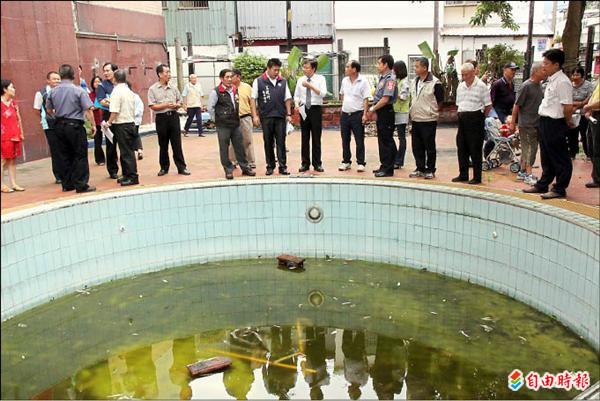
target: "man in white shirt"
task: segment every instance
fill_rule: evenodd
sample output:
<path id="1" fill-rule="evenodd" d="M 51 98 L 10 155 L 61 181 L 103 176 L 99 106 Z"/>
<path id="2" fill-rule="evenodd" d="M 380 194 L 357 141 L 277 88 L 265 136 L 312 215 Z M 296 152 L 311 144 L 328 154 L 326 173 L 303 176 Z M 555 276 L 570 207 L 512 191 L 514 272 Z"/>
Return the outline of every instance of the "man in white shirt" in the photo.
<path id="1" fill-rule="evenodd" d="M 120 69 L 114 72 L 114 80 L 116 85 L 111 94 L 109 109 L 110 116 L 107 122 L 119 147 L 121 165 L 123 176 L 117 181 L 123 186 L 137 185 L 139 182 L 137 170 L 137 165 L 134 150 L 134 144 L 136 136 L 135 131 L 135 97 L 133 92 L 129 88 L 127 84 L 127 75 L 125 70 Z"/>
<path id="2" fill-rule="evenodd" d="M 60 84 L 61 79 L 58 73 L 54 71 L 47 72 L 46 78 L 47 82 L 45 87 L 36 92 L 34 100 L 33 108 L 39 112 L 41 120 L 41 124 L 47 140 L 51 157 L 52 169 L 56 184 L 61 184 L 64 173 L 64 167 L 61 159 L 60 158 L 60 144 L 54 130 L 55 123 L 55 119 L 47 115 L 45 106 L 46 100 L 51 90 Z"/>
<path id="3" fill-rule="evenodd" d="M 276 58 L 268 59 L 266 72 L 254 80 L 252 87 L 252 97 L 258 106 L 252 109 L 254 126 L 262 125 L 266 165 L 266 175 L 273 175 L 276 163 L 274 149 L 275 142 L 277 149 L 277 161 L 279 165 L 279 175 L 290 175 L 287 168 L 286 141 L 286 122 L 291 122 L 291 94 L 286 80 L 278 74 L 283 62 Z"/>
<path id="4" fill-rule="evenodd" d="M 371 95 L 371 89 L 367 80 L 360 75 L 361 67 L 360 63 L 355 60 L 350 60 L 345 67 L 345 73 L 346 77 L 342 80 L 340 91 L 342 103 L 342 109 L 340 121 L 340 125 L 342 142 L 343 160 L 338 169 L 341 171 L 350 170 L 352 154 L 350 148 L 351 136 L 354 132 L 356 147 L 357 172 L 365 172 L 365 147 L 364 142 L 365 132 L 364 125 L 369 120 L 367 115 L 369 99 Z"/>
<path id="5" fill-rule="evenodd" d="M 543 53 L 542 70 L 548 79 L 542 102 L 539 108 L 540 147 L 542 170 L 542 175 L 535 185 L 522 191 L 526 193 L 540 193 L 542 199 L 564 198 L 572 175 L 572 162 L 568 152 L 567 139 L 568 129 L 574 127 L 572 119 L 573 105 L 572 85 L 570 79 L 561 71 L 565 58 L 564 52 L 559 49 L 551 49 Z M 548 192 L 549 185 L 557 178 L 552 189 Z"/>
<path id="6" fill-rule="evenodd" d="M 461 68 L 461 73 L 463 81 L 458 85 L 456 102 L 458 107 L 458 111 L 459 125 L 456 140 L 459 168 L 459 176 L 452 179 L 452 182 L 460 182 L 467 181 L 471 185 L 481 184 L 482 166 L 482 151 L 484 136 L 484 127 L 485 117 L 491 109 L 491 97 L 486 85 L 475 76 L 475 67 L 470 63 L 464 63 Z M 473 160 L 473 179 L 469 180 L 468 176 L 469 168 L 469 159 Z"/>
<path id="7" fill-rule="evenodd" d="M 189 81 L 185 86 L 181 95 L 184 101 L 184 106 L 186 109 L 188 117 L 184 126 L 184 136 L 188 136 L 190 127 L 195 117 L 198 128 L 198 137 L 204 137 L 202 123 L 202 102 L 203 92 L 200 84 L 197 80 L 197 76 L 194 74 L 189 75 L 189 76 Z"/>
<path id="8" fill-rule="evenodd" d="M 321 75 L 316 74 L 317 65 L 317 61 L 313 59 L 306 59 L 303 64 L 303 71 L 305 75 L 298 79 L 295 90 L 294 98 L 296 105 L 301 111 L 301 154 L 302 160 L 299 172 L 304 172 L 309 170 L 311 162 L 310 142 L 312 136 L 312 164 L 316 172 L 323 172 L 321 155 L 322 112 L 323 99 L 327 93 L 326 79 Z"/>

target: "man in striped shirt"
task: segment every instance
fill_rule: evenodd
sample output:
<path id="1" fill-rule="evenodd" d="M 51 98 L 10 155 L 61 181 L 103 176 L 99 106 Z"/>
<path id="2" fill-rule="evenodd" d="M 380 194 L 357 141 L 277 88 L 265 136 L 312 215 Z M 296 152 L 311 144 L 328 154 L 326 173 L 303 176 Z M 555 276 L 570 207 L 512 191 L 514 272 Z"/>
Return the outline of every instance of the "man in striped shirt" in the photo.
<path id="1" fill-rule="evenodd" d="M 485 84 L 475 76 L 475 67 L 470 63 L 464 63 L 461 68 L 461 73 L 463 80 L 459 85 L 457 91 L 457 100 L 459 124 L 456 140 L 459 168 L 459 175 L 451 180 L 454 182 L 462 182 L 467 181 L 471 185 L 481 184 L 482 166 L 482 151 L 484 136 L 484 125 L 485 117 L 491 109 L 491 101 L 490 94 Z M 468 176 L 469 162 L 469 157 L 473 163 L 473 179 L 469 180 Z"/>

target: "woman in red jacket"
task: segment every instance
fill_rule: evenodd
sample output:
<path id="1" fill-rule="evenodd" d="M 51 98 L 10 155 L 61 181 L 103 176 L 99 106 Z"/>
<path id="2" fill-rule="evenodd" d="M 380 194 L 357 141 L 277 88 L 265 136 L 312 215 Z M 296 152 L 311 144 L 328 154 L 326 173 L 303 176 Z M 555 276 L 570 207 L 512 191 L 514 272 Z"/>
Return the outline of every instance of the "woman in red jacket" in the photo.
<path id="1" fill-rule="evenodd" d="M 102 122 L 102 110 L 94 106 L 93 111 L 96 128 L 96 132 L 94 136 L 94 155 L 95 161 L 97 165 L 105 165 L 105 155 L 102 146 L 103 138 L 103 134 L 100 126 Z M 91 101 L 95 103 L 97 92 L 96 94 L 97 87 L 101 84 L 102 80 L 99 76 L 94 76 L 91 82 L 91 91 L 89 94 Z"/>
<path id="2" fill-rule="evenodd" d="M 24 188 L 20 187 L 16 182 L 16 158 L 20 156 L 22 151 L 22 142 L 24 138 L 21 119 L 18 109 L 15 103 L 15 89 L 12 81 L 1 79 L 1 165 L 2 167 L 0 171 L 2 184 L 1 189 L 1 193 L 8 193 L 16 191 L 24 191 Z M 6 165 L 9 174 L 10 188 L 4 184 L 4 169 Z"/>

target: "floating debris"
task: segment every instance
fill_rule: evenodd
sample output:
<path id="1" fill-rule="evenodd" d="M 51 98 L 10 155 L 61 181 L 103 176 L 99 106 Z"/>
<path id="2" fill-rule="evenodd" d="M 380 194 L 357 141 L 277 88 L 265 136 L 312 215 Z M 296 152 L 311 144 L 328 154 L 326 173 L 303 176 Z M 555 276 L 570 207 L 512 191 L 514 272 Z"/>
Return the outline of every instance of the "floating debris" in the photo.
<path id="1" fill-rule="evenodd" d="M 433 315 L 438 315 L 438 313 L 433 311 L 429 312 Z"/>
<path id="2" fill-rule="evenodd" d="M 349 305 L 353 302 L 348 301 L 347 302 L 343 302 L 342 305 Z"/>
<path id="3" fill-rule="evenodd" d="M 326 253 L 325 258 L 328 262 L 329 261 L 331 260 L 331 257 L 327 254 Z"/>
<path id="4" fill-rule="evenodd" d="M 351 304 L 350 307 L 353 308 L 357 306 L 355 304 Z"/>
<path id="5" fill-rule="evenodd" d="M 139 298 L 143 298 L 143 295 L 141 294 L 140 293 Z"/>
<path id="6" fill-rule="evenodd" d="M 487 316 L 482 318 L 481 319 L 481 320 L 495 322 L 495 319 L 491 318 L 493 317 Z"/>
<path id="7" fill-rule="evenodd" d="M 444 303 L 448 301 L 446 299 L 442 299 L 443 304 Z"/>
<path id="8" fill-rule="evenodd" d="M 392 315 L 389 315 L 388 318 L 388 320 L 391 320 L 392 319 Z"/>
<path id="9" fill-rule="evenodd" d="M 489 326 L 484 324 L 480 324 L 480 325 L 486 332 L 490 332 L 494 329 L 493 328 Z"/>
<path id="10" fill-rule="evenodd" d="M 337 334 L 337 330 L 335 330 L 330 333 L 330 334 L 335 335 L 333 334 Z"/>
<path id="11" fill-rule="evenodd" d="M 365 317 L 364 315 L 362 319 L 364 320 L 369 319 L 372 317 L 369 315 L 366 315 Z"/>
<path id="12" fill-rule="evenodd" d="M 348 279 L 348 282 L 353 283 L 356 281 L 353 279 Z"/>
<path id="13" fill-rule="evenodd" d="M 525 337 L 519 336 L 517 337 L 524 342 L 527 342 L 527 339 Z"/>
<path id="14" fill-rule="evenodd" d="M 287 267 L 288 269 L 293 270 L 298 268 L 302 269 L 303 268 L 303 264 L 305 261 L 305 259 L 293 255 L 283 254 L 278 256 L 277 255 L 278 265 L 278 266 Z"/>
<path id="15" fill-rule="evenodd" d="M 223 357 L 215 357 L 187 365 L 187 369 L 192 376 L 204 375 L 228 368 L 232 363 L 231 359 Z"/>
<path id="16" fill-rule="evenodd" d="M 397 287 L 400 287 L 401 285 L 401 283 L 399 282 L 397 282 Z"/>
<path id="17" fill-rule="evenodd" d="M 139 336 L 139 334 L 135 332 L 130 334 L 133 336 Z"/>
<path id="18" fill-rule="evenodd" d="M 18 326 L 20 328 L 24 328 L 28 327 L 27 324 L 22 323 L 18 323 L 17 327 Z"/>
<path id="19" fill-rule="evenodd" d="M 470 338 L 470 334 L 469 336 L 465 331 L 461 330 L 460 329 L 460 333 L 467 338 Z"/>
<path id="20" fill-rule="evenodd" d="M 79 294 L 88 295 L 90 295 L 90 291 L 83 289 L 78 289 L 75 291 Z"/>
<path id="21" fill-rule="evenodd" d="M 72 310 L 75 310 L 77 308 L 74 306 L 72 306 Z"/>
<path id="22" fill-rule="evenodd" d="M 303 304 L 301 302 L 299 305 L 298 303 L 298 308 L 302 308 Z"/>
<path id="23" fill-rule="evenodd" d="M 337 297 L 333 296 L 332 298 L 337 301 L 339 299 Z"/>
<path id="24" fill-rule="evenodd" d="M 168 283 L 168 280 L 164 279 L 161 281 L 164 283 Z"/>
<path id="25" fill-rule="evenodd" d="M 25 355 L 21 355 L 21 359 L 25 360 L 24 359 L 26 358 Z"/>

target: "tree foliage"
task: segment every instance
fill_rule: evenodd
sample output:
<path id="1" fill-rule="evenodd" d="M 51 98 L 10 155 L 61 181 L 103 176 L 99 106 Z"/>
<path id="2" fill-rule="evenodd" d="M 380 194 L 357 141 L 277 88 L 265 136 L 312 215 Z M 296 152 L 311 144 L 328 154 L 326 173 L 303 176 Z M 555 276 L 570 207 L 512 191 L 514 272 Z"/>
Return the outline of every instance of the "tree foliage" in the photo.
<path id="1" fill-rule="evenodd" d="M 298 47 L 294 46 L 288 55 L 287 64 L 284 68 L 281 69 L 281 75 L 287 79 L 290 90 L 293 95 L 298 78 L 303 75 L 302 65 L 304 60 L 302 51 Z M 327 54 L 321 54 L 316 58 L 317 62 L 317 72 L 321 72 L 329 66 L 330 61 Z"/>
<path id="2" fill-rule="evenodd" d="M 503 28 L 507 28 L 515 31 L 519 29 L 519 25 L 514 20 L 512 16 L 512 7 L 508 1 L 481 1 L 477 6 L 475 13 L 469 22 L 473 26 L 485 26 L 488 20 L 494 14 L 498 15 L 501 20 Z"/>
<path id="3" fill-rule="evenodd" d="M 494 77 L 497 77 L 501 75 L 503 66 L 512 61 L 522 68 L 524 64 L 524 57 L 521 52 L 509 45 L 499 44 L 485 50 L 484 59 L 481 64 L 480 70 L 482 74 L 487 71 L 491 72 Z"/>
<path id="4" fill-rule="evenodd" d="M 266 67 L 267 62 L 267 58 L 261 55 L 257 55 L 245 52 L 235 58 L 233 62 L 233 68 L 241 70 L 242 76 L 242 81 L 251 85 L 256 78 L 261 75 Z"/>

